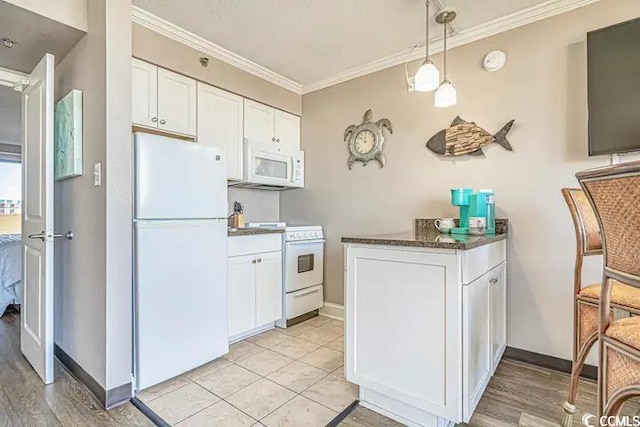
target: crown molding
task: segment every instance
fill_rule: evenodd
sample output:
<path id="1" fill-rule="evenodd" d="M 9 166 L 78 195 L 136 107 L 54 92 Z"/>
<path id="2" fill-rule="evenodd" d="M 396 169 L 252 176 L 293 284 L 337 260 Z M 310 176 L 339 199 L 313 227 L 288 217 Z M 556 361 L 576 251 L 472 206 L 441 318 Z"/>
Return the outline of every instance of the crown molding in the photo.
<path id="1" fill-rule="evenodd" d="M 297 94 L 302 94 L 302 85 L 269 69 L 232 52 L 218 45 L 165 20 L 138 7 L 134 6 L 132 9 L 132 20 L 133 22 L 179 42 L 191 47 L 212 57 Z"/>
<path id="2" fill-rule="evenodd" d="M 452 48 L 466 44 L 504 32 L 541 20 L 548 18 L 594 3 L 600 0 L 550 0 L 541 4 L 488 22 L 479 26 L 465 30 L 459 30 L 448 38 L 448 46 Z M 302 91 L 303 95 L 379 71 L 412 61 L 420 59 L 424 57 L 422 50 L 411 48 L 402 51 L 351 69 L 328 78 L 303 86 Z M 439 38 L 430 43 L 430 54 L 438 53 L 443 51 L 443 39 Z M 441 0 L 436 3 L 445 3 Z"/>

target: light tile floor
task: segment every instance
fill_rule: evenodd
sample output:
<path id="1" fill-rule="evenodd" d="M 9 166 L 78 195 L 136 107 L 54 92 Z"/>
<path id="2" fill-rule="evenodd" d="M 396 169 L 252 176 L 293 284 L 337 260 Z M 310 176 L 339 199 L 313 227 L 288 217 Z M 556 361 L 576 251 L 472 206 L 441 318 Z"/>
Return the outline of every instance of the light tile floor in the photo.
<path id="1" fill-rule="evenodd" d="M 212 426 L 221 427 L 265 426 L 270 427 L 319 427 L 324 426 L 358 397 L 358 387 L 344 380 L 344 322 L 319 316 L 286 329 L 277 328 L 231 345 L 229 354 L 206 365 L 140 393 L 138 397 L 158 415 L 170 424 L 182 427 Z"/>

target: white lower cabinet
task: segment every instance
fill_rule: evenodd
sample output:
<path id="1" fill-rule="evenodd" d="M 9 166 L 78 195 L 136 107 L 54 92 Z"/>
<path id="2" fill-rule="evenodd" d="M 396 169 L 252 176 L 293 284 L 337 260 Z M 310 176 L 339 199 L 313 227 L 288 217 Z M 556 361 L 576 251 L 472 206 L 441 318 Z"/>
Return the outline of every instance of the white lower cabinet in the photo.
<path id="1" fill-rule="evenodd" d="M 282 253 L 280 236 L 269 235 L 267 236 L 241 236 L 229 238 L 229 252 L 232 256 L 228 257 L 229 317 L 229 333 L 230 341 L 236 341 L 274 326 L 275 321 L 282 317 Z M 261 249 L 268 252 L 254 252 Z"/>
<path id="2" fill-rule="evenodd" d="M 256 323 L 256 277 L 255 266 L 250 262 L 255 258 L 252 256 L 237 256 L 228 259 L 229 304 L 229 336 L 234 336 L 252 329 Z"/>
<path id="3" fill-rule="evenodd" d="M 345 371 L 347 380 L 360 386 L 360 400 L 362 404 L 408 425 L 435 427 L 446 427 L 469 420 L 504 351 L 506 334 L 506 241 L 498 242 L 467 250 L 438 249 L 350 244 L 345 245 L 345 294 L 346 352 Z"/>
<path id="4" fill-rule="evenodd" d="M 270 252 L 272 253 L 257 254 L 256 273 L 256 326 L 260 326 L 282 318 L 282 252 Z"/>

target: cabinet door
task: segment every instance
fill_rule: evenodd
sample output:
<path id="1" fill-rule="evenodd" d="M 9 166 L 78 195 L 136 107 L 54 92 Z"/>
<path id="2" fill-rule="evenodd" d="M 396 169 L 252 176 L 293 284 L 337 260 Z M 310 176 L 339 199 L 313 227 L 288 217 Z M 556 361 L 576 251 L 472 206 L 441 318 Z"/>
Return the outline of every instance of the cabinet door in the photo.
<path id="1" fill-rule="evenodd" d="M 503 263 L 490 272 L 489 277 L 490 308 L 491 316 L 491 347 L 492 373 L 494 373 L 501 359 L 506 347 L 506 263 Z"/>
<path id="2" fill-rule="evenodd" d="M 255 264 L 251 262 L 256 259 L 253 255 L 228 258 L 228 277 L 229 299 L 229 336 L 232 337 L 250 330 L 255 327 L 255 309 L 256 305 L 255 296 Z"/>
<path id="3" fill-rule="evenodd" d="M 243 180 L 243 98 L 239 96 L 202 83 L 198 83 L 197 134 L 197 141 L 201 144 L 226 148 L 227 158 L 227 178 L 231 180 Z"/>
<path id="4" fill-rule="evenodd" d="M 158 124 L 158 67 L 140 60 L 133 58 L 132 61 L 132 123 L 144 126 L 157 128 Z"/>
<path id="5" fill-rule="evenodd" d="M 300 117 L 282 111 L 276 110 L 275 117 L 275 129 L 276 141 L 279 149 L 286 151 L 300 150 Z"/>
<path id="6" fill-rule="evenodd" d="M 463 421 L 468 422 L 484 391 L 491 376 L 492 365 L 491 360 L 490 325 L 489 272 L 463 287 Z"/>
<path id="7" fill-rule="evenodd" d="M 179 133 L 187 135 L 196 135 L 197 105 L 197 88 L 196 81 L 179 74 L 160 68 L 158 70 L 158 128 L 166 131 Z"/>
<path id="8" fill-rule="evenodd" d="M 247 141 L 255 143 L 275 144 L 275 109 L 266 105 L 249 100 L 244 100 L 244 137 Z"/>
<path id="9" fill-rule="evenodd" d="M 281 251 L 255 255 L 257 256 L 256 270 L 256 326 L 260 326 L 277 320 L 282 318 L 282 300 L 283 296 L 282 277 L 282 253 Z"/>
<path id="10" fill-rule="evenodd" d="M 347 245 L 346 252 L 345 296 L 346 354 L 345 372 L 347 380 L 361 386 L 361 393 L 365 390 L 400 401 L 408 406 L 460 423 L 462 415 L 461 397 L 462 393 L 461 309 L 462 289 L 459 280 L 460 269 L 457 254 L 386 249 L 369 246 Z"/>

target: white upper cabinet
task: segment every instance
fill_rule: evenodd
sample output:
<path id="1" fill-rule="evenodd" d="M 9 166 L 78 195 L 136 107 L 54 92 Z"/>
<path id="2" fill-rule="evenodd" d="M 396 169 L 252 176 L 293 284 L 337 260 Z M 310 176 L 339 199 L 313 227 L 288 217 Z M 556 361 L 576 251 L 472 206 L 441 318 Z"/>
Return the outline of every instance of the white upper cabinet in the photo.
<path id="1" fill-rule="evenodd" d="M 247 99 L 244 103 L 245 118 L 244 129 L 244 137 L 248 142 L 269 143 L 275 143 L 275 109 L 266 105 L 255 102 Z"/>
<path id="2" fill-rule="evenodd" d="M 300 117 L 276 109 L 275 118 L 275 132 L 277 145 L 282 149 L 287 151 L 298 150 L 300 149 L 300 132 L 301 128 Z"/>
<path id="3" fill-rule="evenodd" d="M 300 149 L 300 119 L 299 117 L 253 101 L 245 99 L 244 106 L 244 138 L 249 142 L 269 144 L 276 151 L 291 151 Z"/>
<path id="4" fill-rule="evenodd" d="M 166 131 L 175 132 L 187 135 L 196 135 L 197 105 L 197 86 L 196 81 L 176 73 L 160 68 L 158 70 L 158 128 Z"/>
<path id="5" fill-rule="evenodd" d="M 196 81 L 181 75 L 133 58 L 132 63 L 132 123 L 139 125 L 192 136 L 196 136 L 196 124 L 197 92 Z"/>
<path id="6" fill-rule="evenodd" d="M 132 122 L 138 124 L 150 127 L 157 127 L 158 115 L 158 94 L 157 90 L 158 80 L 157 67 L 151 64 L 132 58 Z"/>
<path id="7" fill-rule="evenodd" d="M 198 82 L 197 87 L 197 118 L 197 139 L 200 144 L 226 148 L 228 173 L 226 177 L 230 180 L 243 180 L 243 97 L 227 92 L 206 84 Z"/>

